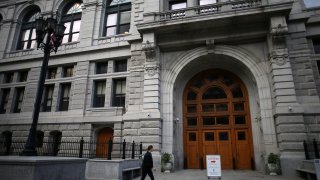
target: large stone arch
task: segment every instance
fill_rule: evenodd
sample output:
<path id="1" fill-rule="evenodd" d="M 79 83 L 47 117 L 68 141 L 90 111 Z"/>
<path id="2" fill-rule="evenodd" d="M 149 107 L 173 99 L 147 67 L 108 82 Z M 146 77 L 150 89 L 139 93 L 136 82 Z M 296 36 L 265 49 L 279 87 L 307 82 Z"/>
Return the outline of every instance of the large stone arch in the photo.
<path id="1" fill-rule="evenodd" d="M 263 169 L 263 158 L 260 156 L 272 151 L 277 151 L 275 128 L 273 118 L 271 89 L 268 77 L 269 67 L 268 62 L 264 61 L 264 57 L 258 58 L 252 53 L 243 48 L 232 46 L 222 46 L 217 45 L 212 50 L 205 47 L 201 47 L 187 51 L 181 54 L 167 64 L 162 67 L 161 72 L 161 89 L 162 95 L 161 100 L 162 104 L 161 108 L 163 121 L 162 141 L 163 145 L 162 151 L 174 153 L 181 162 L 178 162 L 181 169 L 183 158 L 184 157 L 174 152 L 181 152 L 181 148 L 176 150 L 174 146 L 180 147 L 183 142 L 181 139 L 176 139 L 182 132 L 181 128 L 182 118 L 181 106 L 182 96 L 180 90 L 183 89 L 187 80 L 177 85 L 180 76 L 192 76 L 200 71 L 205 70 L 206 65 L 203 65 L 202 69 L 196 70 L 195 66 L 188 67 L 189 64 L 196 63 L 200 61 L 202 57 L 209 56 L 215 56 L 224 59 L 223 63 L 219 62 L 207 64 L 211 66 L 217 65 L 221 68 L 232 71 L 238 71 L 234 68 L 235 66 L 244 68 L 243 73 L 238 74 L 245 84 L 248 90 L 251 112 L 251 119 L 253 124 L 252 127 L 253 134 L 261 134 L 261 136 L 253 136 L 255 155 L 255 161 L 258 169 Z M 204 59 L 201 63 L 201 64 L 206 63 Z M 189 72 L 181 75 L 184 72 Z"/>

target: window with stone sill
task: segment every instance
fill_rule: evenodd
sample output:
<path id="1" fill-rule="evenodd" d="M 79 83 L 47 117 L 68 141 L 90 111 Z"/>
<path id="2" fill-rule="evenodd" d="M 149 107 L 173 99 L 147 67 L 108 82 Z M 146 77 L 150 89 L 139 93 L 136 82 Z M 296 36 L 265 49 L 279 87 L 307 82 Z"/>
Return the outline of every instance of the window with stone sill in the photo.
<path id="1" fill-rule="evenodd" d="M 36 36 L 35 23 L 34 23 L 37 17 L 39 17 L 40 13 L 40 9 L 38 8 L 34 8 L 33 10 L 26 14 L 22 21 L 21 30 L 17 50 L 31 49 L 35 47 L 36 43 Z"/>
<path id="2" fill-rule="evenodd" d="M 19 113 L 21 112 L 22 104 L 24 97 L 25 88 L 23 87 L 18 87 L 20 88 L 16 88 L 15 100 L 14 104 L 13 113 Z"/>
<path id="3" fill-rule="evenodd" d="M 0 29 L 1 31 L 1 27 L 3 19 L 2 15 L 0 13 Z"/>
<path id="4" fill-rule="evenodd" d="M 106 74 L 108 69 L 108 61 L 104 61 L 106 62 L 97 62 L 96 65 L 96 74 Z"/>
<path id="5" fill-rule="evenodd" d="M 199 0 L 198 2 L 200 6 L 203 5 L 205 5 L 217 3 L 217 0 Z"/>
<path id="6" fill-rule="evenodd" d="M 317 39 L 312 39 L 314 52 L 316 54 L 320 54 L 320 38 L 315 38 Z"/>
<path id="7" fill-rule="evenodd" d="M 12 83 L 13 81 L 14 73 L 12 72 L 8 72 L 4 74 L 4 83 Z"/>
<path id="8" fill-rule="evenodd" d="M 81 24 L 82 8 L 82 2 L 80 1 L 76 1 L 72 3 L 69 3 L 64 9 L 62 13 L 63 14 L 62 18 L 62 22 L 63 22 L 66 28 L 64 33 L 64 37 L 63 38 L 62 43 L 74 42 L 79 40 L 80 28 Z"/>
<path id="9" fill-rule="evenodd" d="M 169 1 L 169 10 L 173 10 L 182 9 L 187 7 L 187 1 L 185 0 L 177 0 L 173 1 Z"/>
<path id="10" fill-rule="evenodd" d="M 115 67 L 114 72 L 123 72 L 127 71 L 127 60 L 116 60 L 115 62 L 114 69 Z"/>
<path id="11" fill-rule="evenodd" d="M 55 79 L 57 74 L 57 68 L 56 67 L 52 67 L 48 69 L 47 74 L 47 79 Z"/>
<path id="12" fill-rule="evenodd" d="M 41 148 L 43 146 L 44 132 L 42 131 L 37 130 L 36 135 L 36 144 L 35 142 L 36 146 L 37 147 Z"/>
<path id="13" fill-rule="evenodd" d="M 107 3 L 106 10 L 106 14 L 104 26 L 105 27 L 103 33 L 104 36 L 111 36 L 119 34 L 124 34 L 129 33 L 131 17 L 131 0 L 108 0 Z"/>
<path id="14" fill-rule="evenodd" d="M 126 79 L 114 79 L 113 82 L 113 96 L 112 106 L 115 107 L 121 107 L 125 106 L 125 102 L 126 88 Z"/>
<path id="15" fill-rule="evenodd" d="M 18 82 L 26 82 L 27 80 L 28 75 L 28 71 L 20 71 L 18 74 Z"/>
<path id="16" fill-rule="evenodd" d="M 6 113 L 6 111 L 8 103 L 10 91 L 10 88 L 5 88 L 7 89 L 1 89 L 1 93 L 0 106 L 0 114 L 2 114 Z"/>
<path id="17" fill-rule="evenodd" d="M 320 60 L 318 60 L 317 63 L 318 71 L 320 77 Z"/>
<path id="18" fill-rule="evenodd" d="M 42 107 L 42 111 L 45 112 L 50 112 L 52 108 L 53 96 L 54 89 L 54 85 L 46 85 L 45 87 L 43 100 Z"/>
<path id="19" fill-rule="evenodd" d="M 320 1 L 318 0 L 304 0 L 304 3 L 306 7 L 307 8 L 320 7 Z"/>
<path id="20" fill-rule="evenodd" d="M 71 84 L 69 83 L 65 83 L 67 84 L 62 84 L 61 87 L 60 95 L 59 106 L 58 110 L 61 111 L 68 111 L 69 107 L 70 93 L 71 88 Z"/>
<path id="21" fill-rule="evenodd" d="M 104 107 L 105 101 L 106 82 L 106 80 L 102 80 L 104 81 L 95 81 L 94 84 L 94 92 L 93 103 L 93 107 Z"/>
<path id="22" fill-rule="evenodd" d="M 64 67 L 63 70 L 63 77 L 66 77 L 64 78 L 68 77 L 72 77 L 73 76 L 74 66 L 66 66 L 68 67 Z"/>
<path id="23" fill-rule="evenodd" d="M 11 146 L 12 140 L 12 132 L 8 131 L 3 131 L 5 132 L 2 132 L 0 137 L 0 141 L 4 147 L 6 147 Z"/>

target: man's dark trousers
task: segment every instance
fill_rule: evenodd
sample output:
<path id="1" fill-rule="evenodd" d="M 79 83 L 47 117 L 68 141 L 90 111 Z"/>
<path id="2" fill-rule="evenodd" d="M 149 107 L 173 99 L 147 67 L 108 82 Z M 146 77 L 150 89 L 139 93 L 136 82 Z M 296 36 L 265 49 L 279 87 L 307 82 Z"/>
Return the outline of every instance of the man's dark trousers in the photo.
<path id="1" fill-rule="evenodd" d="M 147 174 L 148 174 L 151 179 L 152 180 L 154 180 L 154 178 L 153 174 L 152 169 L 143 169 L 142 171 L 142 175 L 141 180 L 144 180 Z"/>

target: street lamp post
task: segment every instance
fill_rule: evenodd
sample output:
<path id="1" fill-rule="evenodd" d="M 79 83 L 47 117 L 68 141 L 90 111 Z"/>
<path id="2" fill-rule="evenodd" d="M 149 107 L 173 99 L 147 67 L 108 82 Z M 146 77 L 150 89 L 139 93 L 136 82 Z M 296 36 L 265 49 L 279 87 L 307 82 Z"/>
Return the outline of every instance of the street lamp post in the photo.
<path id="1" fill-rule="evenodd" d="M 40 72 L 39 81 L 38 80 L 37 90 L 32 117 L 32 124 L 29 132 L 28 139 L 25 145 L 25 147 L 21 155 L 26 156 L 36 156 L 37 152 L 35 148 L 36 144 L 36 133 L 39 115 L 40 110 L 41 106 L 41 102 L 44 86 L 49 59 L 51 51 L 57 52 L 58 47 L 61 45 L 62 39 L 64 35 L 65 28 L 66 28 L 63 24 L 57 23 L 57 20 L 51 17 L 47 18 L 46 20 L 41 17 L 35 20 L 36 29 L 37 49 L 41 48 L 44 52 L 44 55 Z"/>

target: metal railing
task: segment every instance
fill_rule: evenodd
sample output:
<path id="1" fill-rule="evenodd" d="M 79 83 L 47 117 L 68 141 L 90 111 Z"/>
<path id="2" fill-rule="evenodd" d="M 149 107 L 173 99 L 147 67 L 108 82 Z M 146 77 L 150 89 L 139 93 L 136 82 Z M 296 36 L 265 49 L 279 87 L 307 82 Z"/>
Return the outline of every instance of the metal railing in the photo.
<path id="1" fill-rule="evenodd" d="M 69 157 L 90 158 L 88 159 L 98 158 L 111 160 L 112 159 L 132 159 L 141 158 L 142 154 L 142 143 L 130 142 L 122 141 L 124 142 L 114 142 L 110 140 L 106 142 L 86 141 L 82 138 L 79 140 L 62 140 L 61 142 L 53 141 L 45 141 L 36 147 L 37 152 L 39 156 L 50 156 Z M 4 156 L 13 155 L 20 155 L 24 148 L 26 142 L 21 140 L 14 140 L 11 142 L 0 141 L 0 155 Z"/>
<path id="2" fill-rule="evenodd" d="M 313 141 L 304 141 L 303 143 L 305 155 L 306 160 L 314 159 L 318 159 L 320 158 L 319 151 L 320 146 L 318 145 L 320 145 L 314 138 Z"/>

